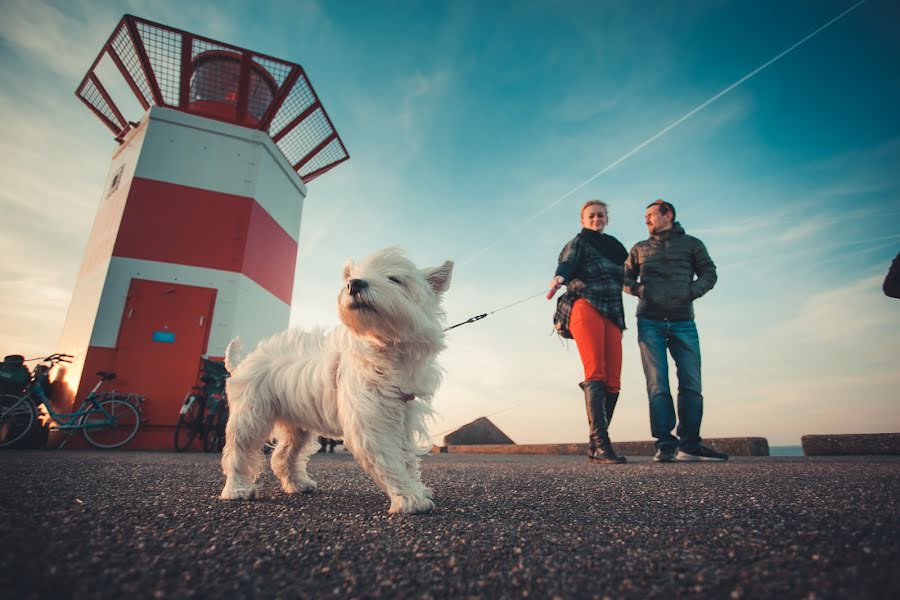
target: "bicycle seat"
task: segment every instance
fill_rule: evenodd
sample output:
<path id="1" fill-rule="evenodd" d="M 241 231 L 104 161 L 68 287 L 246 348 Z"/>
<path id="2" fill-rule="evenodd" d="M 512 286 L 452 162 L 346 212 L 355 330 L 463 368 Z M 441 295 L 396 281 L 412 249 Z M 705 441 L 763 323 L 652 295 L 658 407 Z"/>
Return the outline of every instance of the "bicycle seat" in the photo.
<path id="1" fill-rule="evenodd" d="M 96 374 L 103 380 L 106 381 L 110 381 L 116 378 L 116 374 L 113 372 L 98 371 Z"/>

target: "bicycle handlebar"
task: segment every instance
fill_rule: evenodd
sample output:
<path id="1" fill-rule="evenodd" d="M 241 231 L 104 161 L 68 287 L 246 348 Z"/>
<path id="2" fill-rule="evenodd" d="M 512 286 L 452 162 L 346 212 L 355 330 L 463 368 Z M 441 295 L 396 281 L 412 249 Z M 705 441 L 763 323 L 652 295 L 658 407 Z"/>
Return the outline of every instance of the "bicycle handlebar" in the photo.
<path id="1" fill-rule="evenodd" d="M 61 353 L 57 353 L 43 359 L 44 362 L 59 363 L 72 363 L 72 361 L 73 355 L 65 354 Z"/>

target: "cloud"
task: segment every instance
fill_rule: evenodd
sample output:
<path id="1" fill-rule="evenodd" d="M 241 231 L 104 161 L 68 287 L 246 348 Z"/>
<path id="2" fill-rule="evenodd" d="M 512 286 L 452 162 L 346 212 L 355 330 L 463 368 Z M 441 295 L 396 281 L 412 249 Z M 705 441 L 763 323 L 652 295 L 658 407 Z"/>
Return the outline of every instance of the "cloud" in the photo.
<path id="1" fill-rule="evenodd" d="M 71 296 L 70 281 L 57 279 L 54 273 L 43 272 L 39 263 L 20 263 L 0 269 L 0 292 L 5 300 L 1 304 L 4 316 L 0 318 L 0 329 L 3 333 L 3 350 L 8 353 L 17 353 L 32 356 L 46 356 L 56 351 L 55 347 Z M 5 256 L 6 247 L 0 244 Z M 15 318 L 6 317 L 13 314 Z"/>
<path id="2" fill-rule="evenodd" d="M 822 233 L 831 227 L 835 219 L 833 219 L 821 214 L 809 215 L 808 214 L 800 219 L 800 222 L 780 232 L 777 236 L 778 241 L 784 243 L 794 243 Z"/>
<path id="3" fill-rule="evenodd" d="M 693 124 L 696 130 L 708 135 L 747 119 L 752 110 L 752 104 L 750 96 L 742 90 L 737 90 L 725 100 L 716 104 L 714 108 L 708 110 L 700 123 Z"/>
<path id="4" fill-rule="evenodd" d="M 848 171 L 853 175 L 858 175 L 857 168 L 865 165 L 869 165 L 886 161 L 893 162 L 900 154 L 900 137 L 883 140 L 873 145 L 854 148 L 844 150 L 824 159 L 812 160 L 805 165 L 806 170 L 829 174 L 837 172 Z"/>
<path id="5" fill-rule="evenodd" d="M 112 31 L 111 26 L 121 15 L 105 6 L 82 4 L 79 8 L 83 18 L 73 17 L 59 8 L 41 0 L 9 0 L 4 2 L 3 17 L 0 21 L 0 36 L 18 55 L 34 58 L 43 66 L 60 75 L 68 77 L 75 73 L 81 74 L 85 72 L 99 51 L 102 43 Z"/>
<path id="6" fill-rule="evenodd" d="M 445 99 L 452 80 L 452 74 L 448 68 L 441 68 L 426 74 L 419 70 L 398 82 L 401 93 L 399 104 L 400 108 L 393 120 L 403 133 L 413 150 L 420 150 L 424 139 L 432 130 L 436 121 L 436 113 Z"/>
<path id="7" fill-rule="evenodd" d="M 571 123 L 582 122 L 604 113 L 609 113 L 618 107 L 623 96 L 621 91 L 610 94 L 607 90 L 588 89 L 580 91 L 571 91 L 565 95 L 559 103 L 548 111 L 551 116 L 564 122 Z"/>
<path id="8" fill-rule="evenodd" d="M 802 299 L 796 316 L 779 326 L 778 336 L 813 343 L 824 343 L 843 342 L 852 338 L 864 338 L 870 334 L 875 334 L 897 328 L 896 307 L 890 305 L 882 295 L 881 285 L 885 275 L 881 274 L 850 282 L 846 285 L 807 295 Z"/>
<path id="9" fill-rule="evenodd" d="M 861 199 L 890 194 L 895 196 L 900 190 L 900 180 L 895 176 L 896 164 L 900 163 L 900 138 L 892 138 L 876 144 L 854 148 L 837 153 L 825 159 L 809 162 L 803 169 L 817 179 L 828 181 L 827 185 L 821 186 L 819 193 L 822 198 L 857 202 Z"/>
<path id="10" fill-rule="evenodd" d="M 760 264 L 769 271 L 785 267 L 785 263 L 801 260 L 810 267 L 850 258 L 854 246 L 867 246 L 858 253 L 870 252 L 879 242 L 895 240 L 897 235 L 871 235 L 878 224 L 891 222 L 888 217 L 900 213 L 900 208 L 889 208 L 879 203 L 846 206 L 841 204 L 834 205 L 825 198 L 833 187 L 830 181 L 821 181 L 803 197 L 794 196 L 789 189 L 774 195 L 755 194 L 752 202 L 742 203 L 739 215 L 730 210 L 710 214 L 711 222 L 699 227 L 694 227 L 688 232 L 704 239 L 708 246 L 718 246 L 726 253 L 716 261 L 720 269 L 733 271 Z"/>

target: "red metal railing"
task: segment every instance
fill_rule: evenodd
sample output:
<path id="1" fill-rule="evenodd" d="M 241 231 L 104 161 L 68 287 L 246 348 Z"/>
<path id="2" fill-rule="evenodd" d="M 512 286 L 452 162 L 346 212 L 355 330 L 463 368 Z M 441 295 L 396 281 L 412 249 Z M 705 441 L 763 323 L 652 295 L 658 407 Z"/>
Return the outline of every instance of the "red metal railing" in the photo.
<path id="1" fill-rule="evenodd" d="M 267 132 L 305 183 L 349 159 L 349 154 L 303 69 L 299 65 L 129 15 L 125 15 L 106 42 L 76 91 L 76 95 L 120 140 L 133 126 L 110 96 L 109 87 L 124 84 L 144 110 L 156 105 Z M 108 58 L 121 76 L 121 81 L 109 81 L 107 73 L 98 68 Z"/>

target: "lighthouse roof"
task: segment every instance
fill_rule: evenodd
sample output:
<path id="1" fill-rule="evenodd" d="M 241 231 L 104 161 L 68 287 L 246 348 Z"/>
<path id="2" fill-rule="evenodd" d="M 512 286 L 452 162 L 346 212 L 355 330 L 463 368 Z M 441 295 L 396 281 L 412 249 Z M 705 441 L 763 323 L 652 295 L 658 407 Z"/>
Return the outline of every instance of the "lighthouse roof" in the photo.
<path id="1" fill-rule="evenodd" d="M 155 105 L 264 131 L 268 134 L 303 180 L 307 182 L 349 159 L 349 154 L 305 71 L 300 65 L 126 14 L 114 30 L 77 88 L 76 95 L 121 142 L 140 115 L 127 115 L 132 110 L 146 110 Z"/>

